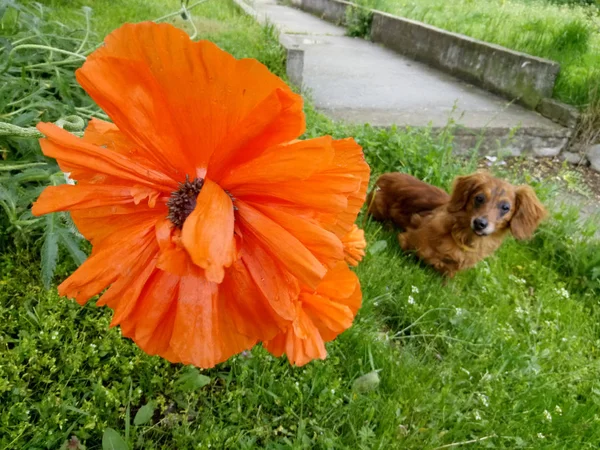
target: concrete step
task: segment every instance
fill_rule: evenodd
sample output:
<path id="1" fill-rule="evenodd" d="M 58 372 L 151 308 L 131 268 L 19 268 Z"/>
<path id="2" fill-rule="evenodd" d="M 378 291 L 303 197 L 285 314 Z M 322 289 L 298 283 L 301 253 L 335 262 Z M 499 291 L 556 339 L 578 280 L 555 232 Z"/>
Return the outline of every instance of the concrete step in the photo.
<path id="1" fill-rule="evenodd" d="M 310 95 L 318 109 L 333 118 L 351 123 L 369 123 L 375 126 L 445 127 L 451 117 L 462 129 L 457 134 L 457 150 L 468 150 L 479 140 L 481 152 L 488 154 L 503 151 L 516 155 L 526 153 L 542 156 L 553 156 L 559 153 L 568 141 L 570 130 L 555 123 L 541 115 L 435 69 L 363 39 L 345 36 L 345 29 L 289 6 L 282 5 L 273 0 L 254 0 L 243 5 L 253 8 L 255 17 L 260 21 L 273 23 L 281 32 L 280 38 L 288 49 L 294 49 L 303 58 L 300 65 L 297 60 L 293 70 L 302 71 L 293 75 L 291 79 L 301 80 L 303 91 Z"/>

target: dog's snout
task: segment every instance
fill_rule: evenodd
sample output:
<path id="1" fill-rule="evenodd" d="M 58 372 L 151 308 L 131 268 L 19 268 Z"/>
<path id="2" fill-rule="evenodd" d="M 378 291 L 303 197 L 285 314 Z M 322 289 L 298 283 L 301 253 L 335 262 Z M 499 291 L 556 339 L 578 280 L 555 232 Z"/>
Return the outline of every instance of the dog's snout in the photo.
<path id="1" fill-rule="evenodd" d="M 477 217 L 479 218 L 474 219 L 473 224 L 474 229 L 477 231 L 481 231 L 485 229 L 488 225 L 488 221 L 486 218 L 482 217 Z"/>

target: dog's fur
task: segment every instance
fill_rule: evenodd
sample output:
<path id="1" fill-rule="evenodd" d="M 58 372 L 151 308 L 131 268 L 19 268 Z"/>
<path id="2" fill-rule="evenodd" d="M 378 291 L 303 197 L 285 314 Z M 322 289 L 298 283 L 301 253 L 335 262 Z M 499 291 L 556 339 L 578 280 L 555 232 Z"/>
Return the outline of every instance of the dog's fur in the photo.
<path id="1" fill-rule="evenodd" d="M 471 267 L 497 250 L 509 232 L 517 239 L 529 239 L 547 213 L 530 186 L 514 186 L 485 172 L 478 172 L 471 175 L 459 177 L 454 181 L 452 196 L 407 174 L 395 173 L 384 174 L 377 180 L 375 189 L 368 196 L 368 213 L 378 220 L 391 220 L 406 231 L 397 236 L 403 250 L 416 252 L 417 256 L 443 274 L 452 277 L 459 271 Z"/>
<path id="2" fill-rule="evenodd" d="M 448 203 L 451 197 L 443 190 L 419 180 L 407 174 L 397 173 L 385 173 L 378 178 L 375 189 L 369 193 L 367 199 L 368 211 L 376 220 L 383 221 L 390 220 L 403 229 L 408 228 L 414 215 L 426 216 L 431 214 L 435 209 Z"/>

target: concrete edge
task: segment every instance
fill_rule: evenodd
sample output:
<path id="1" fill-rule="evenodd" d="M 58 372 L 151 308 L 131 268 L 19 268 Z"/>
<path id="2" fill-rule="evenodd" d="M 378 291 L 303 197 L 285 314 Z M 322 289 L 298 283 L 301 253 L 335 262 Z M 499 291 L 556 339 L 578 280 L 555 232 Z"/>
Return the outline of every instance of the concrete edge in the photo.
<path id="1" fill-rule="evenodd" d="M 371 28 L 371 40 L 382 44 L 398 52 L 442 70 L 511 100 L 514 100 L 534 110 L 543 98 L 551 97 L 560 68 L 558 63 L 511 50 L 497 45 L 491 44 L 459 34 L 450 32 L 422 23 L 374 10 Z"/>
<path id="2" fill-rule="evenodd" d="M 301 89 L 303 82 L 304 58 L 304 50 L 291 38 L 276 27 L 278 32 L 278 38 L 279 42 L 286 51 L 286 73 L 291 83 Z M 243 0 L 233 0 L 234 3 L 246 14 L 262 25 L 268 23 L 267 16 L 262 16 L 249 4 Z"/>
<path id="3" fill-rule="evenodd" d="M 293 5 L 320 18 L 328 21 L 336 25 L 346 26 L 347 9 L 351 7 L 356 7 L 365 8 L 345 0 L 335 0 L 329 1 L 325 0 L 292 0 Z"/>
<path id="4" fill-rule="evenodd" d="M 535 110 L 542 99 L 551 97 L 560 68 L 559 64 L 555 62 L 468 37 L 464 35 L 447 31 L 427 24 L 371 9 L 373 15 L 371 27 L 371 40 L 412 58 L 423 62 L 511 100 L 515 100 L 531 109 Z M 341 0 L 294 0 L 293 4 L 304 10 L 336 24 L 345 24 L 348 7 L 365 8 L 352 2 Z M 549 108 L 542 108 L 539 112 L 543 115 Z M 547 117 L 554 120 L 555 115 Z"/>
<path id="5" fill-rule="evenodd" d="M 512 129 L 501 127 L 487 128 L 483 130 L 464 127 L 457 124 L 453 130 L 454 147 L 457 154 L 463 154 L 474 148 L 478 148 L 478 152 L 481 156 L 505 154 L 512 156 L 518 156 L 525 155 L 537 157 L 554 157 L 559 155 L 567 145 L 572 135 L 571 130 L 551 130 L 544 128 L 524 128 Z M 444 131 L 443 127 L 432 129 L 435 134 Z"/>
<path id="6" fill-rule="evenodd" d="M 572 106 L 551 98 L 543 98 L 537 106 L 536 111 L 545 117 L 563 126 L 570 128 L 575 128 L 579 121 L 580 113 L 578 109 Z"/>

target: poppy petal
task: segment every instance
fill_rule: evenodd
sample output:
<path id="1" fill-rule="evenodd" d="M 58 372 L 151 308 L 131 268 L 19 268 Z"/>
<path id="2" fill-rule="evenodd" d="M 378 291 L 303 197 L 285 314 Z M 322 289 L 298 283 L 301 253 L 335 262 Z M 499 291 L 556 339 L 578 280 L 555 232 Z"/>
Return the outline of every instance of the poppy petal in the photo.
<path id="1" fill-rule="evenodd" d="M 196 205 L 193 211 L 187 218 L 184 223 L 181 236 L 183 244 L 194 263 L 205 270 L 207 280 L 219 283 L 223 280 L 225 268 L 231 266 L 237 255 L 234 234 L 234 211 L 232 201 L 228 194 L 215 183 L 210 180 L 206 179 L 196 201 Z"/>
<path id="2" fill-rule="evenodd" d="M 158 247 L 153 240 L 138 256 L 136 263 L 128 272 L 121 273 L 119 277 L 100 298 L 97 303 L 97 306 L 107 305 L 114 310 L 111 326 L 114 326 L 120 323 L 128 316 L 135 306 L 146 283 L 155 270 Z"/>
<path id="3" fill-rule="evenodd" d="M 289 214 L 277 208 L 262 205 L 248 202 L 247 203 L 281 226 L 297 238 L 321 262 L 327 266 L 332 267 L 340 260 L 344 258 L 343 245 L 339 238 L 313 221 Z"/>
<path id="4" fill-rule="evenodd" d="M 318 283 L 326 273 L 326 269 L 310 251 L 294 236 L 278 224 L 242 201 L 236 201 L 241 228 L 244 236 L 249 235 L 254 236 L 268 253 L 282 264 L 284 269 L 288 271 L 306 285 L 316 287 Z"/>
<path id="5" fill-rule="evenodd" d="M 243 261 L 238 260 L 230 268 L 224 281 L 219 287 L 219 293 L 230 312 L 229 316 L 237 331 L 243 335 L 253 337 L 260 340 L 266 340 L 272 338 L 284 328 L 285 323 L 273 309 L 251 276 Z"/>
<path id="6" fill-rule="evenodd" d="M 92 54 L 77 73 L 77 78 L 81 85 L 129 138 L 146 149 L 171 172 L 205 178 L 207 164 L 213 152 L 235 133 L 236 128 L 262 102 L 276 89 L 291 92 L 282 80 L 270 73 L 266 67 L 254 60 L 237 60 L 208 41 L 193 42 L 185 32 L 170 25 L 146 22 L 138 24 L 126 24 L 106 37 L 104 46 Z M 302 111 L 298 110 L 293 117 L 303 122 Z M 282 132 L 283 141 L 292 139 Z"/>
<path id="7" fill-rule="evenodd" d="M 268 148 L 294 139 L 302 134 L 305 128 L 302 97 L 287 90 L 277 88 L 250 112 L 238 125 L 234 131 L 213 154 L 210 161 L 207 176 L 218 181 L 226 174 L 230 167 L 237 166 L 255 158 Z"/>
<path id="8" fill-rule="evenodd" d="M 364 235 L 364 231 L 355 225 L 353 225 L 349 232 L 344 235 L 341 239 L 343 244 L 346 263 L 356 267 L 365 255 L 365 251 L 367 244 Z"/>
<path id="9" fill-rule="evenodd" d="M 78 303 L 83 304 L 93 296 L 99 293 L 123 274 L 135 267 L 143 251 L 149 246 L 156 245 L 153 234 L 153 223 L 141 222 L 112 236 L 104 241 L 102 246 L 96 246 L 90 257 L 68 278 L 58 287 L 59 295 L 74 298 Z M 112 262 L 107 265 L 107 261 Z"/>
<path id="10" fill-rule="evenodd" d="M 296 304 L 300 290 L 297 278 L 293 276 L 286 270 L 282 266 L 267 250 L 263 248 L 259 239 L 251 234 L 247 234 L 244 239 L 244 245 L 241 258 L 255 284 L 262 293 L 278 316 L 286 320 L 293 320 L 296 316 Z"/>
<path id="11" fill-rule="evenodd" d="M 173 330 L 178 291 L 180 278 L 160 270 L 155 270 L 145 286 L 134 308 L 129 316 L 124 319 L 121 325 L 124 335 L 133 338 L 140 347 L 149 354 L 158 354 L 163 355 L 169 348 Z"/>
<path id="12" fill-rule="evenodd" d="M 61 167 L 65 171 L 80 169 L 87 171 L 93 167 L 94 171 L 132 182 L 136 184 L 142 184 L 169 192 L 177 190 L 177 183 L 171 178 L 159 171 L 146 166 L 119 153 L 89 143 L 82 139 L 75 136 L 52 123 L 39 123 L 36 128 L 47 137 L 39 140 L 44 155 L 56 159 Z"/>
<path id="13" fill-rule="evenodd" d="M 328 271 L 326 275 L 320 283 L 315 292 L 326 297 L 337 299 L 342 299 L 351 296 L 354 291 L 356 286 L 359 282 L 357 275 L 352 271 L 348 267 L 343 261 L 339 261 L 334 268 Z"/>
<path id="14" fill-rule="evenodd" d="M 235 328 L 229 319 L 225 299 L 219 296 L 217 284 L 209 282 L 194 272 L 181 278 L 173 328 L 170 346 L 184 364 L 192 364 L 204 368 L 210 368 L 221 362 L 242 351 L 250 348 L 256 343 L 256 339 L 244 336 L 236 332 Z"/>
<path id="15" fill-rule="evenodd" d="M 166 207 L 157 205 L 154 209 L 150 208 L 146 205 L 136 205 L 132 204 L 118 205 L 109 205 L 109 206 L 78 210 L 71 210 L 70 214 L 79 232 L 95 246 L 99 245 L 106 239 L 111 238 L 114 234 L 119 234 L 135 223 L 155 223 L 167 214 Z"/>
<path id="16" fill-rule="evenodd" d="M 350 231 L 357 218 L 359 212 L 365 202 L 368 186 L 370 174 L 370 168 L 365 160 L 362 148 L 351 138 L 337 140 L 332 143 L 335 150 L 335 156 L 331 167 L 320 176 L 327 177 L 351 176 L 355 179 L 360 181 L 358 189 L 350 192 L 348 196 L 347 205 L 337 216 L 335 221 L 327 227 L 340 238 Z M 316 177 L 315 182 L 327 182 Z"/>
<path id="17" fill-rule="evenodd" d="M 298 216 L 314 218 L 323 226 L 341 238 L 351 229 L 364 202 L 370 173 L 369 165 L 365 162 L 361 147 L 352 139 L 345 139 L 331 142 L 336 154 L 331 163 L 326 167 L 314 172 L 311 176 L 303 180 L 298 180 L 290 177 L 289 181 L 278 183 L 266 190 L 264 184 L 247 183 L 236 187 L 232 191 L 236 197 L 249 202 L 263 204 L 279 208 L 284 208 L 290 213 Z"/>
<path id="18" fill-rule="evenodd" d="M 328 136 L 269 148 L 252 160 L 233 168 L 229 172 L 220 182 L 223 187 L 229 190 L 236 196 L 236 186 L 257 186 L 262 184 L 262 190 L 266 189 L 264 184 L 271 185 L 292 180 L 304 180 L 317 171 L 329 166 L 334 156 L 334 151 L 331 145 L 332 140 Z M 277 189 L 278 185 L 272 188 Z"/>
<path id="19" fill-rule="evenodd" d="M 352 325 L 354 315 L 348 306 L 335 302 L 325 297 L 318 295 L 305 294 L 301 296 L 302 306 L 309 314 L 317 316 L 325 326 L 331 330 L 339 332 L 344 331 Z"/>
<path id="20" fill-rule="evenodd" d="M 110 150 L 118 153 L 128 158 L 134 159 L 147 167 L 157 170 L 162 171 L 163 167 L 152 160 L 152 157 L 145 150 L 122 133 L 114 123 L 101 120 L 93 117 L 89 122 L 84 132 L 83 140 L 87 142 Z M 94 167 L 90 167 L 83 170 L 74 169 L 67 172 L 71 172 L 71 177 L 79 182 L 102 183 L 116 184 L 109 176 L 97 172 Z"/>
<path id="21" fill-rule="evenodd" d="M 315 359 L 326 359 L 327 353 L 323 341 L 318 330 L 306 313 L 300 309 L 298 316 L 293 325 L 270 341 L 263 342 L 264 347 L 275 356 L 279 357 L 285 352 L 291 365 L 302 366 Z M 303 338 L 298 335 L 298 332 L 307 336 Z"/>

